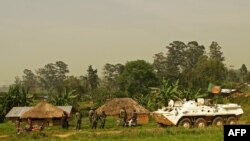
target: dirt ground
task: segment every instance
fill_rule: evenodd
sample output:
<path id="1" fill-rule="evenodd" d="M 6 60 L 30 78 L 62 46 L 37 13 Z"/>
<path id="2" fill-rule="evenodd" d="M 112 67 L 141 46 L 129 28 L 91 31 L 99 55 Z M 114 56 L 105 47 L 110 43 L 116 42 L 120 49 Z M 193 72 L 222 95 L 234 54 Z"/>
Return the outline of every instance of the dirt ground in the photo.
<path id="1" fill-rule="evenodd" d="M 54 136 L 62 138 L 66 138 L 70 136 L 78 133 L 85 132 L 85 131 L 80 131 L 78 132 L 68 132 L 60 134 L 55 134 L 51 136 Z M 104 133 L 107 134 L 119 134 L 123 132 L 121 131 L 97 131 L 99 132 L 95 132 L 95 134 L 100 135 Z M 90 133 L 90 131 L 86 131 L 88 132 Z"/>
<path id="2" fill-rule="evenodd" d="M 62 138 L 66 138 L 72 135 L 76 134 L 76 132 L 73 133 L 74 132 L 69 133 L 59 134 L 52 135 L 55 136 Z"/>
<path id="3" fill-rule="evenodd" d="M 7 135 L 0 135 L 0 139 L 3 138 L 7 138 L 9 136 Z"/>
<path id="4" fill-rule="evenodd" d="M 84 131 L 74 132 L 69 132 L 58 134 L 51 135 L 54 136 L 62 138 L 66 138 L 72 135 L 83 132 L 91 133 L 91 131 L 86 131 L 82 130 Z M 106 134 L 119 134 L 123 132 L 123 131 L 112 130 L 110 131 L 101 131 L 93 132 L 97 135 Z M 147 129 L 147 131 L 158 132 L 162 130 L 162 131 L 165 129 L 161 128 L 154 128 L 150 129 Z"/>

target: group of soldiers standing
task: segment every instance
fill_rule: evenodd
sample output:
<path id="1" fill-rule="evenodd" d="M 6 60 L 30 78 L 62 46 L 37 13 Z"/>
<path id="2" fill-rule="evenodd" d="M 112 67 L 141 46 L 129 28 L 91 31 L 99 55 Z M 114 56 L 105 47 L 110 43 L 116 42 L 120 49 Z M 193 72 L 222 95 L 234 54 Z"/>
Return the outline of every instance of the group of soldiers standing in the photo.
<path id="1" fill-rule="evenodd" d="M 91 129 L 95 129 L 97 128 L 98 120 L 100 120 L 101 126 L 100 124 L 100 128 L 104 128 L 105 127 L 106 119 L 107 115 L 106 115 L 105 111 L 101 111 L 103 112 L 99 115 L 97 113 L 94 108 L 91 108 L 89 112 L 89 120 Z"/>
<path id="2" fill-rule="evenodd" d="M 97 113 L 94 108 L 91 108 L 89 112 L 89 124 L 91 129 L 95 129 L 97 128 L 98 120 L 100 120 L 101 126 L 100 124 L 100 128 L 104 128 L 105 126 L 106 119 L 107 115 L 106 115 L 105 111 L 101 111 L 103 112 L 99 115 Z M 76 125 L 75 129 L 78 130 L 80 130 L 81 126 L 81 120 L 82 116 L 80 112 L 78 110 L 76 113 Z"/>
<path id="3" fill-rule="evenodd" d="M 96 110 L 94 108 L 90 108 L 90 110 L 88 114 L 89 116 L 89 125 L 91 129 L 96 129 L 98 124 L 98 121 L 100 121 L 100 128 L 105 128 L 106 118 L 107 116 L 104 110 L 103 112 L 102 110 L 101 114 L 98 114 Z M 137 125 L 137 114 L 135 110 L 133 110 L 132 115 L 130 119 L 128 119 L 127 111 L 126 111 L 125 107 L 122 107 L 119 114 L 120 122 L 119 120 L 119 125 L 124 127 L 127 126 L 133 126 Z M 81 128 L 82 116 L 80 112 L 78 110 L 75 115 L 76 119 L 76 125 L 75 129 L 78 130 L 82 129 Z M 64 128 L 68 128 L 67 116 L 68 115 L 64 113 L 62 117 L 62 127 Z"/>

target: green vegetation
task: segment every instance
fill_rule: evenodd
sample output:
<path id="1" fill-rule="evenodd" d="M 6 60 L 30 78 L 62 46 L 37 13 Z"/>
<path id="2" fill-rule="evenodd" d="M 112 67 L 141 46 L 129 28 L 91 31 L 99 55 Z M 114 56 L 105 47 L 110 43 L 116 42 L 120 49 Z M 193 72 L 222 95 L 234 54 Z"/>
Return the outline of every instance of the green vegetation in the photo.
<path id="1" fill-rule="evenodd" d="M 8 93 L 3 96 L 0 101 L 1 105 L 0 103 L 0 121 L 1 123 L 4 119 L 4 116 L 10 111 L 12 107 L 19 106 L 29 106 L 32 102 L 32 97 L 29 96 L 27 91 L 26 91 L 22 85 L 15 84 L 15 85 L 10 86 L 9 89 Z"/>
<path id="2" fill-rule="evenodd" d="M 75 124 L 76 122 L 74 116 L 70 121 L 70 129 L 63 129 L 59 126 L 50 127 L 46 127 L 44 131 L 40 132 L 36 131 L 30 132 L 26 132 L 19 134 L 17 134 L 14 127 L 14 123 L 9 122 L 1 123 L 0 126 L 0 141 L 10 141 L 14 140 L 25 141 L 31 141 L 35 140 L 46 141 L 60 141 L 83 140 L 90 141 L 99 140 L 103 141 L 124 140 L 144 140 L 148 141 L 155 140 L 181 141 L 192 141 L 196 140 L 211 141 L 223 141 L 223 128 L 209 126 L 203 129 L 197 128 L 192 128 L 188 129 L 177 127 L 160 127 L 151 117 L 148 124 L 130 128 L 128 127 L 123 128 L 117 126 L 117 118 L 109 117 L 107 119 L 106 125 L 105 129 L 99 129 L 93 130 L 89 128 L 89 120 L 86 114 L 84 114 L 83 122 L 81 131 L 74 130 Z M 227 102 L 234 102 L 238 103 L 243 107 L 244 113 L 240 119 L 239 124 L 250 124 L 250 106 L 250 97 L 245 97 L 244 95 L 233 98 L 223 99 Z M 84 107 L 88 104 L 82 103 Z M 81 111 L 85 113 L 87 111 Z"/>

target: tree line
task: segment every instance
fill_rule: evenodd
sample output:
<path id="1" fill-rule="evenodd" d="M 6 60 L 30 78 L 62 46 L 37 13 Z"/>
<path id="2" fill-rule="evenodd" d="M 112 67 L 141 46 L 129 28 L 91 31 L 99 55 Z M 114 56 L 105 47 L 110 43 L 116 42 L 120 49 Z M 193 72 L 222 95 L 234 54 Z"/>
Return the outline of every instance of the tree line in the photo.
<path id="1" fill-rule="evenodd" d="M 130 97 L 135 99 L 143 105 L 152 110 L 166 104 L 167 100 L 173 95 L 177 95 L 182 98 L 194 98 L 198 96 L 202 96 L 207 92 L 208 84 L 213 83 L 225 88 L 241 88 L 250 81 L 250 73 L 247 69 L 246 65 L 243 64 L 241 68 L 237 69 L 230 68 L 224 63 L 225 59 L 221 50 L 221 46 L 216 42 L 212 42 L 206 52 L 206 47 L 200 44 L 196 41 L 191 41 L 187 43 L 180 41 L 172 41 L 166 48 L 165 52 L 156 53 L 153 57 L 153 64 L 143 60 L 129 61 L 124 64 L 112 64 L 108 63 L 104 65 L 102 72 L 102 76 L 98 76 L 98 70 L 89 65 L 84 75 L 78 76 L 68 75 L 69 71 L 68 65 L 62 61 L 47 64 L 43 67 L 39 68 L 34 71 L 28 69 L 24 69 L 22 78 L 16 77 L 14 84 L 10 86 L 8 92 L 2 94 L 0 108 L 2 120 L 4 115 L 14 106 L 27 106 L 31 104 L 34 98 L 41 97 L 46 97 L 48 100 L 56 105 L 72 105 L 77 109 L 79 101 L 93 101 L 96 106 L 102 104 L 108 99 L 119 97 Z"/>

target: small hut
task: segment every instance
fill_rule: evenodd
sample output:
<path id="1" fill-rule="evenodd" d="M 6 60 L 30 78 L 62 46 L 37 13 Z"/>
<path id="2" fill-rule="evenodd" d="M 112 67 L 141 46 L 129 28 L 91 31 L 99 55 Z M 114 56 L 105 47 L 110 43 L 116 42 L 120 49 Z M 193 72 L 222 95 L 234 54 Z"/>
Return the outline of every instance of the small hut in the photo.
<path id="1" fill-rule="evenodd" d="M 123 107 L 125 107 L 126 110 L 128 115 L 128 119 L 131 118 L 131 113 L 132 115 L 133 110 L 136 110 L 138 119 L 137 123 L 140 124 L 147 124 L 149 120 L 149 114 L 150 112 L 131 98 L 115 98 L 109 101 L 108 101 L 103 105 L 96 110 L 99 115 L 103 110 L 109 116 L 111 116 L 118 117 L 121 109 Z"/>
<path id="2" fill-rule="evenodd" d="M 61 124 L 61 118 L 64 110 L 60 108 L 50 104 L 44 101 L 43 101 L 39 103 L 38 103 L 35 107 L 25 112 L 21 117 L 22 119 L 26 119 L 31 118 L 34 125 L 41 125 L 42 123 L 48 126 L 59 125 Z M 67 114 L 70 116 L 70 113 Z"/>

